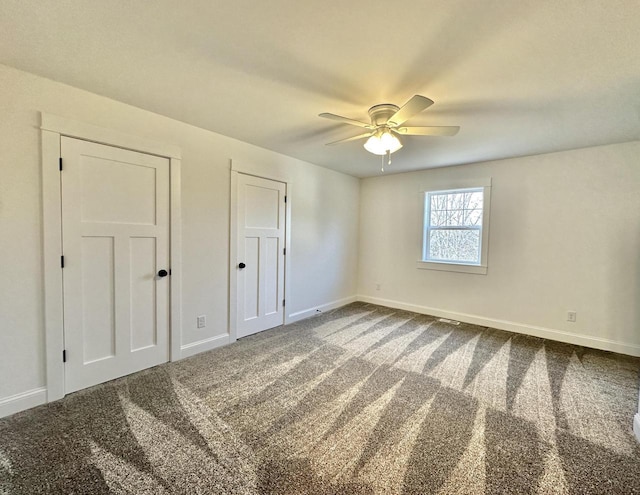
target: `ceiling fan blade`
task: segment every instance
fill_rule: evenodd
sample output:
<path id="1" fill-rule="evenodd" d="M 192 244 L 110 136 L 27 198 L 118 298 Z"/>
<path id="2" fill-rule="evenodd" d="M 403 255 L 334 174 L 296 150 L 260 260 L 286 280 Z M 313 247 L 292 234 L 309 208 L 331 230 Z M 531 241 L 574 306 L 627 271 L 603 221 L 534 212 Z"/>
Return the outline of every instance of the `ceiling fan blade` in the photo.
<path id="1" fill-rule="evenodd" d="M 424 127 L 403 127 L 392 129 L 391 130 L 396 132 L 401 135 L 430 136 L 452 136 L 458 133 L 460 126 L 426 126 Z"/>
<path id="2" fill-rule="evenodd" d="M 326 143 L 327 146 L 339 144 L 347 142 L 365 138 L 370 136 L 373 134 L 370 132 L 340 140 L 328 143 Z"/>
<path id="3" fill-rule="evenodd" d="M 388 119 L 388 124 L 394 126 L 398 126 L 425 109 L 434 104 L 434 102 L 430 99 L 420 95 L 414 95 L 407 103 Z"/>
<path id="4" fill-rule="evenodd" d="M 370 124 L 351 119 L 337 115 L 329 113 L 322 113 L 318 116 L 343 123 L 371 129 L 375 127 Z"/>

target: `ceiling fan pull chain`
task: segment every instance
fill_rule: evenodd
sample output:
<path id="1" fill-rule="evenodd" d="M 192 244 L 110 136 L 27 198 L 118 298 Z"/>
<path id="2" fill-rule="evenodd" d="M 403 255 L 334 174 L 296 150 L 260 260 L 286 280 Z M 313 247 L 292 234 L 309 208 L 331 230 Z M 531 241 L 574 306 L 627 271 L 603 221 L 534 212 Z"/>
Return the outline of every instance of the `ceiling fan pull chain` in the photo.
<path id="1" fill-rule="evenodd" d="M 384 172 L 384 160 L 385 158 L 383 154 L 381 157 L 381 161 L 382 165 L 381 168 L 381 172 Z"/>
<path id="2" fill-rule="evenodd" d="M 391 154 L 390 150 L 387 150 L 388 164 L 389 165 L 391 165 Z"/>

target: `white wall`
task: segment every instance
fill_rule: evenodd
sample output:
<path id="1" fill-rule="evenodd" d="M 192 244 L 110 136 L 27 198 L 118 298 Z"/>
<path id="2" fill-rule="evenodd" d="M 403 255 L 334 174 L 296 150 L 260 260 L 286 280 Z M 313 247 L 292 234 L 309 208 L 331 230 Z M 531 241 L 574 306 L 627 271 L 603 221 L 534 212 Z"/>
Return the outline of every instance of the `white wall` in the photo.
<path id="1" fill-rule="evenodd" d="M 622 144 L 365 179 L 361 185 L 360 251 L 358 293 L 367 300 L 429 312 L 462 320 L 633 354 L 640 354 L 640 142 Z M 415 263 L 420 257 L 422 210 L 420 191 L 441 180 L 493 177 L 488 269 L 487 275 L 468 274 L 417 269 Z M 566 322 L 566 310 L 577 310 L 577 323 Z"/>
<path id="2" fill-rule="evenodd" d="M 228 310 L 228 288 L 230 159 L 248 163 L 292 182 L 291 261 L 291 284 L 287 312 L 296 313 L 355 295 L 356 284 L 359 180 L 352 177 L 322 168 L 71 87 L 0 65 L 0 317 L 0 407 L 3 399 L 45 386 L 43 306 L 41 175 L 40 152 L 40 112 L 50 113 L 178 146 L 182 149 L 183 275 L 183 345 L 227 332 Z M 196 316 L 207 314 L 207 328 L 196 329 Z M 215 102 L 202 102 L 215 111 Z"/>

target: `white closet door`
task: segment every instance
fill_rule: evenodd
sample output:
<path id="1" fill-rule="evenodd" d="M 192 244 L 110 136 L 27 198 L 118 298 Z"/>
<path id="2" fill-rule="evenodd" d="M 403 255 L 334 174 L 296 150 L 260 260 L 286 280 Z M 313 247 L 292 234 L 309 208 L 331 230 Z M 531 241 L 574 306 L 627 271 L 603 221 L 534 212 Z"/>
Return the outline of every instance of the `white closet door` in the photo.
<path id="1" fill-rule="evenodd" d="M 169 272 L 169 159 L 75 139 L 62 137 L 61 148 L 64 168 L 61 173 L 64 265 L 63 273 L 64 295 L 64 329 L 66 354 L 65 389 L 68 393 L 169 361 L 169 300 L 170 278 L 164 271 Z"/>
<path id="2" fill-rule="evenodd" d="M 283 324 L 285 221 L 285 202 L 286 184 L 271 180 L 240 174 L 238 175 L 237 208 L 238 217 L 237 290 L 238 315 L 237 332 L 239 338 Z"/>

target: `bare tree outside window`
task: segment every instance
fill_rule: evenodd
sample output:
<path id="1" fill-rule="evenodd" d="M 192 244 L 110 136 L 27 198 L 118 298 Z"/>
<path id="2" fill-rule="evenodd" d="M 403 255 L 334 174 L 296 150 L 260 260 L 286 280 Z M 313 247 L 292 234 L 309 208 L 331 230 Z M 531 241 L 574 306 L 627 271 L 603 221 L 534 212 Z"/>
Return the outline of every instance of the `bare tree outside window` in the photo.
<path id="1" fill-rule="evenodd" d="M 483 188 L 477 189 L 465 189 L 450 191 L 442 191 L 428 192 L 425 196 L 425 231 L 423 260 L 430 261 L 469 264 L 480 264 L 481 260 L 483 204 Z"/>

